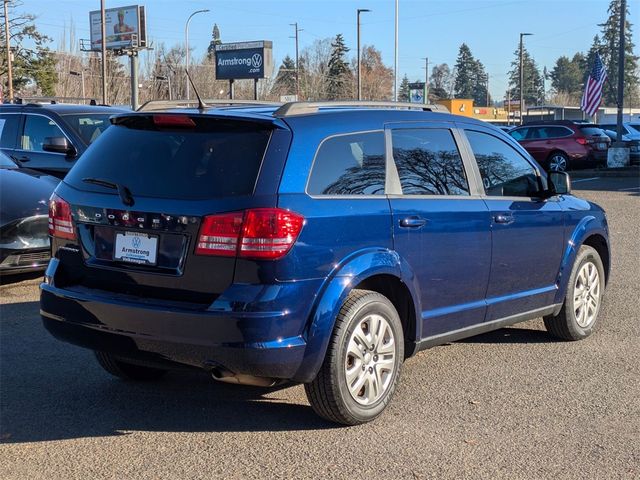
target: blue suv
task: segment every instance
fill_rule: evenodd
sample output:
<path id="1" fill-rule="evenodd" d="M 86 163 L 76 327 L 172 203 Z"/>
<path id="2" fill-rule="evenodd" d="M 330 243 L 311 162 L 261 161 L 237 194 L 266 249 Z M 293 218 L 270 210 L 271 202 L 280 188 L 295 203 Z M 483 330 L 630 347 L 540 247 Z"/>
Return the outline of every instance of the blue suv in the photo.
<path id="1" fill-rule="evenodd" d="M 394 395 L 403 360 L 427 348 L 542 316 L 550 334 L 570 341 L 589 336 L 596 326 L 609 271 L 610 253 L 606 215 L 599 206 L 571 195 L 568 176 L 562 172 L 545 173 L 516 141 L 485 123 L 440 112 L 437 107 L 382 103 L 298 103 L 280 105 L 238 105 L 141 111 L 112 117 L 112 127 L 102 134 L 58 186 L 49 204 L 53 255 L 41 287 L 41 312 L 45 327 L 59 339 L 94 350 L 101 366 L 112 375 L 135 380 L 157 379 L 178 364 L 204 369 L 223 382 L 269 386 L 285 381 L 302 382 L 314 411 L 330 421 L 352 425 L 378 417 Z"/>

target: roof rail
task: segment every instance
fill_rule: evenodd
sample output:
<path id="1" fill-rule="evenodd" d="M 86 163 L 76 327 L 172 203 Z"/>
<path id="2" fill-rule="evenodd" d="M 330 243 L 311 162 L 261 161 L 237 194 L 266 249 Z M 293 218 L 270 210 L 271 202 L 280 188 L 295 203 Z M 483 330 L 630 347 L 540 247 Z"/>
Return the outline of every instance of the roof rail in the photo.
<path id="1" fill-rule="evenodd" d="M 192 100 L 181 99 L 183 100 L 152 100 L 148 101 L 139 107 L 136 111 L 145 111 L 162 110 L 174 108 L 187 108 L 192 106 L 197 107 L 199 104 L 198 99 Z M 215 108 L 217 106 L 281 106 L 282 102 L 274 102 L 255 100 L 236 100 L 214 99 L 206 99 L 202 101 L 209 107 Z"/>
<path id="2" fill-rule="evenodd" d="M 403 102 L 379 101 L 321 101 L 319 102 L 290 102 L 283 105 L 273 114 L 277 117 L 283 117 L 315 113 L 321 108 L 347 108 L 352 107 L 375 108 L 385 108 L 408 109 L 437 112 L 449 113 L 448 109 L 442 105 L 434 104 L 422 104 Z"/>

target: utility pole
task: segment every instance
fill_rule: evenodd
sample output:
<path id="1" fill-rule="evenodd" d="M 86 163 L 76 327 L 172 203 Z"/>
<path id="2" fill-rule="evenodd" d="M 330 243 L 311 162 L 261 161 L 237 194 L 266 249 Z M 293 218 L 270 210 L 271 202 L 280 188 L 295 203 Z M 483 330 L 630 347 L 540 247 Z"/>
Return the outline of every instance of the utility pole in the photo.
<path id="1" fill-rule="evenodd" d="M 523 37 L 526 36 L 533 35 L 530 33 L 520 33 L 519 50 L 519 79 L 520 101 L 520 125 L 524 124 L 523 123 L 524 103 L 524 75 L 523 52 Z"/>
<path id="2" fill-rule="evenodd" d="M 299 83 L 299 32 L 303 30 L 298 28 L 298 23 L 296 22 L 289 25 L 293 26 L 295 30 L 295 36 L 288 38 L 295 38 L 295 59 L 296 85 L 296 99 L 300 100 L 299 99 L 299 94 L 300 90 Z"/>
<path id="3" fill-rule="evenodd" d="M 361 55 L 360 32 L 360 14 L 364 12 L 370 12 L 370 9 L 357 9 L 357 100 L 362 100 L 361 69 Z"/>
<path id="4" fill-rule="evenodd" d="M 4 0 L 5 31 L 6 48 L 7 56 L 8 78 L 8 85 L 9 101 L 12 102 L 14 98 L 13 88 L 12 67 L 11 48 L 9 23 L 8 14 L 8 6 L 9 0 Z"/>
<path id="5" fill-rule="evenodd" d="M 619 48 L 618 71 L 617 111 L 617 129 L 616 142 L 622 142 L 622 131 L 623 109 L 624 96 L 625 48 L 626 0 L 621 0 L 620 24 L 619 31 Z"/>
<path id="6" fill-rule="evenodd" d="M 425 63 L 425 79 L 424 100 L 424 104 L 428 104 L 429 103 L 428 99 L 429 85 L 429 60 L 427 56 L 425 59 L 424 57 Z"/>
<path id="7" fill-rule="evenodd" d="M 399 0 L 395 0 L 395 31 L 394 54 L 394 86 L 393 91 L 394 97 L 394 101 L 398 102 L 398 20 Z"/>
<path id="8" fill-rule="evenodd" d="M 489 75 L 487 72 L 486 77 L 486 106 L 489 107 L 489 99 L 490 95 L 489 94 Z"/>
<path id="9" fill-rule="evenodd" d="M 105 106 L 107 103 L 107 67 L 106 63 L 107 61 L 106 54 L 106 23 L 105 4 L 105 0 L 101 0 L 101 39 L 102 69 L 102 102 Z"/>

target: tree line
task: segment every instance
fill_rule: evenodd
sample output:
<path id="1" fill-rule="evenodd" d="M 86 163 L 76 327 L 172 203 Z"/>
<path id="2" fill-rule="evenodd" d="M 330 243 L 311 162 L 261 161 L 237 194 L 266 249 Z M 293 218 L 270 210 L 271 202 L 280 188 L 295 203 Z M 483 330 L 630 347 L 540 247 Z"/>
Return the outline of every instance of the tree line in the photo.
<path id="1" fill-rule="evenodd" d="M 93 52 L 79 52 L 72 24 L 55 52 L 48 48 L 51 39 L 37 31 L 34 16 L 18 12 L 19 2 L 10 3 L 10 29 L 12 37 L 14 89 L 24 95 L 79 97 L 81 92 L 81 77 L 68 72 L 83 72 L 85 97 L 101 99 L 100 56 Z M 596 54 L 600 54 L 611 82 L 604 89 L 604 104 L 613 107 L 616 103 L 618 48 L 618 28 L 622 0 L 611 0 L 606 21 L 599 25 L 601 32 L 594 37 L 590 50 L 559 57 L 551 69 L 541 69 L 528 50 L 523 48 L 524 79 L 523 94 L 527 106 L 546 103 L 579 104 L 587 76 Z M 261 80 L 259 87 L 260 99 L 279 100 L 282 95 L 294 95 L 298 87 L 299 98 L 309 100 L 357 98 L 357 61 L 339 32 L 335 37 L 317 40 L 301 50 L 297 70 L 294 58 L 286 55 L 273 78 Z M 447 63 L 435 64 L 429 73 L 429 102 L 445 98 L 471 98 L 478 107 L 497 104 L 488 93 L 490 79 L 483 63 L 474 56 L 469 45 L 461 43 L 455 63 L 451 68 Z M 168 47 L 161 43 L 155 46 L 141 67 L 140 80 L 142 87 L 139 94 L 141 102 L 157 98 L 185 98 L 186 80 L 184 73 L 185 46 L 181 44 Z M 361 53 L 362 98 L 366 100 L 387 100 L 393 97 L 393 69 L 384 63 L 381 52 L 372 45 L 365 45 Z M 214 25 L 205 56 L 190 65 L 191 74 L 202 96 L 208 98 L 229 98 L 229 84 L 225 81 L 217 81 L 215 75 L 215 45 L 222 42 L 219 26 Z M 625 105 L 640 106 L 638 55 L 634 55 L 630 18 L 627 6 L 625 61 Z M 107 59 L 108 81 L 108 101 L 113 104 L 127 104 L 130 99 L 128 66 L 110 52 Z M 508 76 L 511 99 L 519 99 L 519 48 L 515 49 Z M 249 80 L 235 82 L 236 98 L 252 98 L 253 82 Z M 3 40 L 0 50 L 0 69 L 6 93 L 6 44 Z M 409 79 L 405 74 L 399 86 L 399 100 L 409 100 Z M 0 25 L 5 23 L 0 9 Z"/>

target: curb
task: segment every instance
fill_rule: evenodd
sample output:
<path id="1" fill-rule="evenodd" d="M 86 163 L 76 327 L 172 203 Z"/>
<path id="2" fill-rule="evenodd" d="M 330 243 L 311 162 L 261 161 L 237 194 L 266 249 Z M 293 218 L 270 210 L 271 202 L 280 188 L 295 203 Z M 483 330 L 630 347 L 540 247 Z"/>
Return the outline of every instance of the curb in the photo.
<path id="1" fill-rule="evenodd" d="M 633 167 L 611 168 L 602 169 L 576 170 L 568 172 L 571 178 L 579 178 L 602 177 L 608 178 L 612 177 L 635 178 L 640 178 L 640 166 L 635 166 Z"/>

